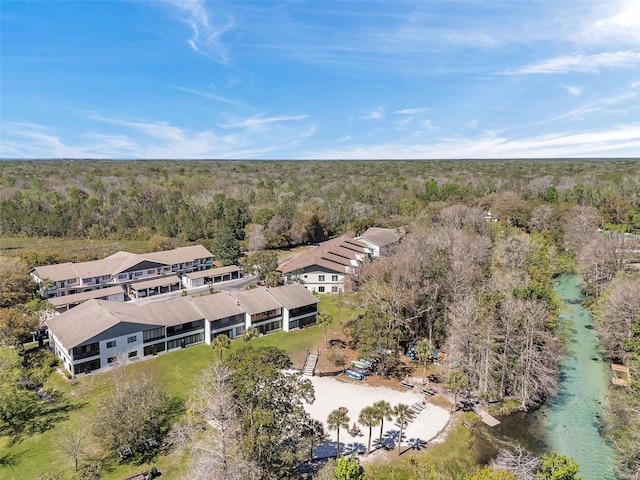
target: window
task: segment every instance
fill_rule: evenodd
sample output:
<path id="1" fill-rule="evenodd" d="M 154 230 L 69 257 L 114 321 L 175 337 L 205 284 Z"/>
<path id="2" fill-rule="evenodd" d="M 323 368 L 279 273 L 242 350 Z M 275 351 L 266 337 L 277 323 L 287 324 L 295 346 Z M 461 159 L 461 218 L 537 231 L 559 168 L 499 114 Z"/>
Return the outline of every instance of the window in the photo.
<path id="1" fill-rule="evenodd" d="M 117 358 L 118 357 L 112 356 L 114 357 L 109 357 L 107 360 L 109 364 L 116 362 Z"/>
<path id="2" fill-rule="evenodd" d="M 143 352 L 144 356 L 152 355 L 156 355 L 157 353 L 165 351 L 167 345 L 163 342 L 157 344 L 146 346 L 144 347 Z"/>
<path id="3" fill-rule="evenodd" d="M 154 269 L 149 269 L 148 272 L 148 274 L 155 274 L 156 272 L 156 270 Z"/>
<path id="4" fill-rule="evenodd" d="M 127 278 L 127 274 L 119 274 L 118 277 L 118 279 L 125 279 Z"/>
<path id="5" fill-rule="evenodd" d="M 325 287 L 323 286 L 319 286 L 318 288 L 318 292 L 320 293 L 324 293 L 325 291 Z"/>
<path id="6" fill-rule="evenodd" d="M 332 293 L 338 293 L 338 286 L 332 286 L 331 289 Z"/>
<path id="7" fill-rule="evenodd" d="M 128 353 L 128 358 L 134 358 L 138 356 L 138 352 L 137 351 L 133 351 Z"/>
<path id="8" fill-rule="evenodd" d="M 338 275 L 332 275 L 331 279 L 333 282 L 337 282 L 338 280 Z"/>
<path id="9" fill-rule="evenodd" d="M 148 342 L 154 340 L 154 339 L 163 338 L 164 336 L 164 327 L 159 327 L 153 329 L 147 330 L 143 332 L 143 338 L 144 342 Z"/>
<path id="10" fill-rule="evenodd" d="M 116 341 L 109 341 L 108 343 L 107 341 L 106 347 L 108 348 L 112 348 L 116 346 Z"/>
<path id="11" fill-rule="evenodd" d="M 136 342 L 137 338 L 137 336 L 133 335 L 135 336 L 131 336 L 127 338 L 127 342 L 129 343 L 133 343 Z"/>
<path id="12" fill-rule="evenodd" d="M 318 277 L 318 281 L 322 282 L 325 281 L 325 275 L 319 275 Z"/>
<path id="13" fill-rule="evenodd" d="M 140 271 L 136 271 L 135 273 L 134 271 L 134 276 L 141 276 L 142 274 L 142 272 Z"/>

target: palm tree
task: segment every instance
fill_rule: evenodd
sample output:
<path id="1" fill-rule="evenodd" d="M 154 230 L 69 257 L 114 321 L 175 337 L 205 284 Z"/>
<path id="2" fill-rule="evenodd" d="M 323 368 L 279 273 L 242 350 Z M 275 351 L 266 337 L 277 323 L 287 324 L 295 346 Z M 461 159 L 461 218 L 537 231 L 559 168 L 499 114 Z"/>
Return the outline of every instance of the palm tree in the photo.
<path id="1" fill-rule="evenodd" d="M 372 427 L 380 423 L 380 419 L 378 416 L 376 408 L 373 406 L 369 406 L 362 409 L 359 416 L 358 422 L 363 425 L 369 427 L 369 432 L 368 447 L 366 452 L 367 456 L 371 451 L 371 447 Z"/>
<path id="2" fill-rule="evenodd" d="M 316 324 L 323 327 L 324 329 L 325 343 L 325 347 L 329 346 L 328 345 L 327 334 L 327 326 L 331 324 L 332 322 L 332 317 L 329 313 L 322 312 L 317 315 L 316 320 Z"/>
<path id="3" fill-rule="evenodd" d="M 213 340 L 211 344 L 213 351 L 219 351 L 220 359 L 220 363 L 223 359 L 223 350 L 230 348 L 230 338 L 225 334 L 218 334 Z"/>
<path id="4" fill-rule="evenodd" d="M 387 401 L 381 400 L 374 403 L 373 407 L 376 411 L 377 417 L 380 421 L 380 434 L 379 441 L 382 445 L 383 425 L 385 420 L 392 421 L 393 408 Z"/>
<path id="5" fill-rule="evenodd" d="M 340 428 L 348 428 L 350 419 L 347 414 L 347 410 L 343 408 L 339 408 L 332 411 L 329 415 L 327 420 L 328 428 L 331 430 L 337 430 L 336 459 L 339 455 L 340 439 Z"/>
<path id="6" fill-rule="evenodd" d="M 319 421 L 314 419 L 310 419 L 304 426 L 304 435 L 309 438 L 310 442 L 310 455 L 309 460 L 312 461 L 313 459 L 313 451 L 315 444 L 315 440 L 323 440 L 326 436 L 323 423 Z"/>
<path id="7" fill-rule="evenodd" d="M 255 327 L 250 327 L 244 331 L 243 338 L 243 340 L 249 343 L 255 338 L 259 337 L 259 330 Z"/>
<path id="8" fill-rule="evenodd" d="M 412 412 L 409 406 L 401 403 L 396 406 L 393 410 L 393 413 L 396 418 L 396 420 L 400 427 L 400 431 L 398 439 L 398 457 L 400 454 L 401 442 L 403 434 L 404 429 L 407 425 L 412 417 Z"/>
<path id="9" fill-rule="evenodd" d="M 452 412 L 454 412 L 456 408 L 457 404 L 457 396 L 460 391 L 464 389 L 468 386 L 468 382 L 467 378 L 461 372 L 457 370 L 452 370 L 446 377 L 445 381 L 447 386 L 449 390 L 454 392 L 454 402 Z"/>
<path id="10" fill-rule="evenodd" d="M 417 342 L 415 348 L 415 352 L 418 359 L 423 361 L 423 376 L 422 383 L 424 386 L 426 378 L 426 365 L 428 360 L 433 357 L 433 347 L 429 339 L 425 338 Z"/>

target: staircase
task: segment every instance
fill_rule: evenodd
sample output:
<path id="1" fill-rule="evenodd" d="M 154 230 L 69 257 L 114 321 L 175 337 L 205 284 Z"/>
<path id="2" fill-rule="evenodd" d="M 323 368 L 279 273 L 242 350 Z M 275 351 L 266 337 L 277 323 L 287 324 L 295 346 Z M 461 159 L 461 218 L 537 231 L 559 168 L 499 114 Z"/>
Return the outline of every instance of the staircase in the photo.
<path id="1" fill-rule="evenodd" d="M 318 359 L 319 355 L 319 349 L 316 353 L 311 353 L 307 356 L 303 370 L 303 374 L 307 376 L 313 376 Z"/>

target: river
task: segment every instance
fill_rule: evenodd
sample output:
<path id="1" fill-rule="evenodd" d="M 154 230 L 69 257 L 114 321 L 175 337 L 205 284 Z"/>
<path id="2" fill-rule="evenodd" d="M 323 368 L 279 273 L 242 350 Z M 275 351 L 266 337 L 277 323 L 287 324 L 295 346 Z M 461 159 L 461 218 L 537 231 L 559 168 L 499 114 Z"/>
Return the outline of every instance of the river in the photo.
<path id="1" fill-rule="evenodd" d="M 581 282 L 578 276 L 562 275 L 555 281 L 555 289 L 563 304 L 560 320 L 573 323 L 572 333 L 568 346 L 569 352 L 562 362 L 558 394 L 536 411 L 514 414 L 502 419 L 502 423 L 488 433 L 495 443 L 511 443 L 515 440 L 538 455 L 553 450 L 571 457 L 580 465 L 579 475 L 585 480 L 618 480 L 613 471 L 614 451 L 599 433 L 599 416 L 604 412 L 607 386 L 610 380 L 610 364 L 604 361 L 598 350 L 598 344 L 592 324 L 593 320 L 589 311 L 583 308 L 581 304 L 584 297 L 580 289 Z"/>

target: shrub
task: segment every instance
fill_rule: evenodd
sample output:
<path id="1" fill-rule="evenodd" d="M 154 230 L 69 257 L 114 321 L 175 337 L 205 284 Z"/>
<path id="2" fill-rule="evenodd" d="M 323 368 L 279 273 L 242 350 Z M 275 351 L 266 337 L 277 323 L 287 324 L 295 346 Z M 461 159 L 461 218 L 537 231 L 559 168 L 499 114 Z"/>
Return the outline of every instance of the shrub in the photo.
<path id="1" fill-rule="evenodd" d="M 337 366 L 343 366 L 345 363 L 344 356 L 341 350 L 338 346 L 334 345 L 328 349 L 327 359 Z"/>

